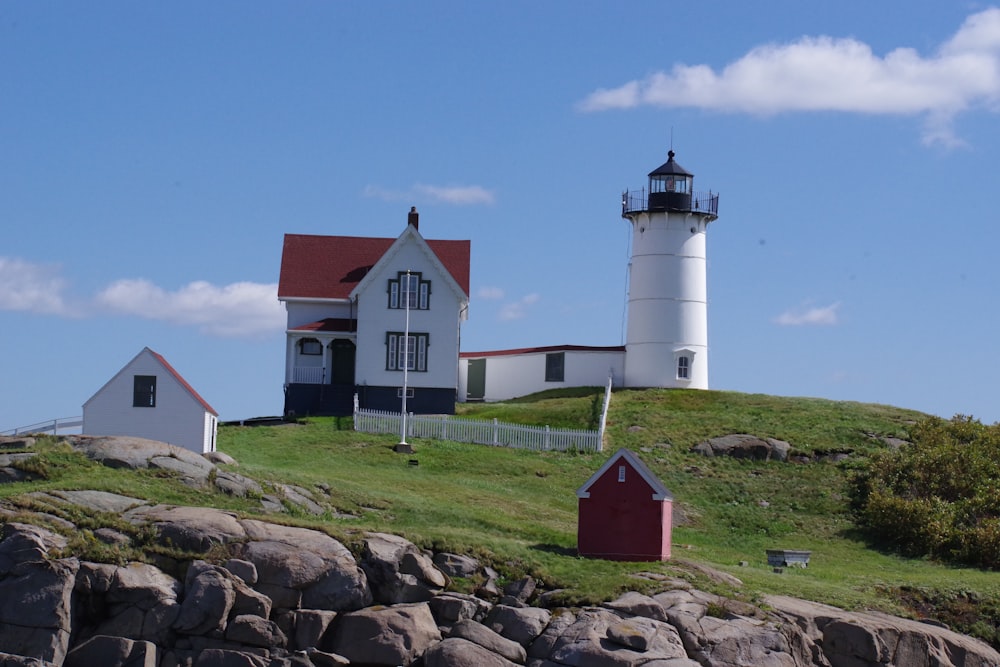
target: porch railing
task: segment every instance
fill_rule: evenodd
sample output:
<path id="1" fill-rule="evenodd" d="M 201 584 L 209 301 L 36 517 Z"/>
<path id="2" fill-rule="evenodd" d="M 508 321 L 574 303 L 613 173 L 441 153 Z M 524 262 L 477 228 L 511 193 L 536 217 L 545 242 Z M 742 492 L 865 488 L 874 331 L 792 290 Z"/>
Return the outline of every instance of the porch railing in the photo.
<path id="1" fill-rule="evenodd" d="M 323 384 L 325 380 L 325 369 L 322 367 L 293 367 L 293 383 L 306 384 Z"/>

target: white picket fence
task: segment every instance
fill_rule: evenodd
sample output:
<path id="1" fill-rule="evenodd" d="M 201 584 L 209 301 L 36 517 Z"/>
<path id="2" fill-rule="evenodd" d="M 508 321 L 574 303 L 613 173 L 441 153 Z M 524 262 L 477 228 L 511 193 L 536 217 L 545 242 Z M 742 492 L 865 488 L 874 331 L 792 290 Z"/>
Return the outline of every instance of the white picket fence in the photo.
<path id="1" fill-rule="evenodd" d="M 82 416 L 59 418 L 20 427 L 1 432 L 0 435 L 7 436 L 14 436 L 24 434 L 37 433 L 41 434 L 50 433 L 56 435 L 70 431 L 73 433 L 79 433 L 83 423 Z"/>
<path id="2" fill-rule="evenodd" d="M 608 379 L 599 430 L 583 430 L 553 429 L 548 426 L 533 426 L 508 423 L 497 420 L 477 420 L 441 415 L 419 415 L 408 413 L 406 419 L 406 438 L 425 438 L 544 451 L 602 451 L 605 425 L 610 401 L 612 379 Z M 366 433 L 401 433 L 401 413 L 396 412 L 360 409 L 356 399 L 354 414 L 354 431 Z"/>
<path id="3" fill-rule="evenodd" d="M 564 451 L 568 450 L 601 451 L 600 431 L 552 429 L 547 426 L 529 426 L 501 422 L 496 419 L 489 421 L 458 418 L 445 415 L 417 415 L 407 414 L 407 438 L 427 438 L 479 444 L 546 451 Z M 370 433 L 401 433 L 401 413 L 362 409 L 354 413 L 354 429 L 359 432 Z"/>

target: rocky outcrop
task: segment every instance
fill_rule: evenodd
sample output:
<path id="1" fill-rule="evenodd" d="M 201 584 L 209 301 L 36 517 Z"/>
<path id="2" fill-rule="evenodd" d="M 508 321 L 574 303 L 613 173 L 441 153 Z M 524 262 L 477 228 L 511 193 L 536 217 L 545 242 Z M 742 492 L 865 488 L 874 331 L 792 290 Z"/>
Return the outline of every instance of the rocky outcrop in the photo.
<path id="1" fill-rule="evenodd" d="M 67 435 L 59 439 L 91 459 L 109 467 L 133 469 L 151 469 L 174 475 L 185 484 L 195 488 L 212 487 L 220 492 L 239 497 L 259 498 L 262 511 L 273 513 L 283 513 L 293 509 L 314 515 L 339 514 L 328 502 L 322 489 L 306 489 L 302 487 L 280 484 L 265 489 L 258 481 L 217 466 L 237 464 L 231 457 L 219 451 L 201 455 L 186 449 L 158 441 L 126 436 L 99 436 Z M 34 438 L 0 437 L 0 484 L 36 479 L 24 462 L 36 455 L 32 451 L 4 453 L 3 450 L 30 449 L 36 444 Z"/>
<path id="2" fill-rule="evenodd" d="M 771 438 L 762 438 L 747 434 L 732 434 L 709 439 L 694 446 L 691 451 L 707 456 L 724 456 L 761 461 L 772 460 L 787 461 L 791 445 L 787 442 Z"/>
<path id="3" fill-rule="evenodd" d="M 368 533 L 364 538 L 361 565 L 373 590 L 374 599 L 383 604 L 392 604 L 430 600 L 437 593 L 442 592 L 447 585 L 449 579 L 434 564 L 431 558 L 421 552 L 410 542 L 398 536 L 378 533 Z"/>
<path id="4" fill-rule="evenodd" d="M 496 573 L 469 556 L 425 552 L 400 536 L 368 532 L 357 547 L 358 557 L 341 542 L 320 531 L 276 524 L 214 509 L 152 505 L 138 499 L 92 490 L 31 494 L 31 507 L 0 507 L 0 667 L 245 667 L 309 667 L 402 665 L 500 667 L 867 667 L 1000 667 L 1000 654 L 985 644 L 939 626 L 873 613 L 848 612 L 824 605 L 778 596 L 768 597 L 763 608 L 720 598 L 677 581 L 663 580 L 655 596 L 632 591 L 602 605 L 572 609 L 544 606 L 549 597 L 530 577 L 506 583 L 502 591 L 495 586 Z M 68 537 L 81 530 L 57 516 L 60 506 L 116 514 L 157 545 L 149 562 L 97 563 L 67 553 Z M 452 576 L 487 582 L 476 595 L 446 591 Z M 131 533 L 120 526 L 105 537 L 117 546 L 128 546 Z M 165 466 L 176 474 L 194 479 L 198 463 L 185 468 Z M 110 453 L 101 445 L 102 461 L 123 461 L 135 456 Z M 143 446 L 150 457 L 163 457 L 162 448 Z"/>
<path id="5" fill-rule="evenodd" d="M 430 556 L 399 536 L 368 533 L 360 563 L 342 543 L 318 531 L 244 519 L 217 510 L 143 505 L 140 501 L 110 494 L 50 495 L 47 502 L 80 502 L 130 508 L 124 515 L 218 562 L 196 557 L 166 569 L 148 563 L 106 564 L 60 556 L 67 539 L 53 530 L 22 522 L 4 523 L 0 541 L 0 665 L 79 665 L 171 667 L 207 665 L 248 665 L 272 667 L 347 665 L 485 665 L 657 667 L 781 667 L 854 665 L 968 667 L 1000 666 L 1000 655 L 984 644 L 941 627 L 872 613 L 854 613 L 790 598 L 768 597 L 769 612 L 680 587 L 651 596 L 630 592 L 602 606 L 573 609 L 527 606 L 515 596 L 531 588 L 522 581 L 492 599 L 440 590 L 447 579 L 432 563 L 453 561 L 451 556 Z M 418 591 L 426 600 L 395 602 Z"/>
<path id="6" fill-rule="evenodd" d="M 813 650 L 819 649 L 824 657 L 834 666 L 841 664 L 874 665 L 905 665 L 915 667 L 930 667 L 938 665 L 953 665 L 965 667 L 994 667 L 1000 664 L 1000 657 L 993 651 L 984 651 L 981 642 L 939 626 L 873 612 L 851 613 L 826 605 L 783 596 L 767 596 L 765 601 L 774 611 L 776 617 L 785 620 L 799 628 Z"/>

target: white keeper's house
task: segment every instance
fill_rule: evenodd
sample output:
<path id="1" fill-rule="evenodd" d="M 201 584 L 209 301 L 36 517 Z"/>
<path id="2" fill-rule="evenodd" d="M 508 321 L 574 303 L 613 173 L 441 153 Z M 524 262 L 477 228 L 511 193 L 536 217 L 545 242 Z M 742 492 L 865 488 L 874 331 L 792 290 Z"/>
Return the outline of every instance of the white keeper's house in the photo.
<path id="1" fill-rule="evenodd" d="M 287 310 L 285 392 L 285 415 L 351 415 L 355 393 L 362 408 L 400 411 L 404 371 L 406 364 L 407 408 L 409 412 L 454 414 L 457 395 L 460 328 L 468 313 L 471 241 L 465 240 L 425 240 L 419 232 L 419 216 L 414 207 L 409 213 L 406 227 L 398 238 L 384 238 L 285 234 L 277 296 Z"/>
<path id="2" fill-rule="evenodd" d="M 402 408 L 403 366 L 406 362 L 408 412 L 453 414 L 455 402 L 505 400 L 553 388 L 605 385 L 610 375 L 616 387 L 708 388 L 707 267 L 706 227 L 717 218 L 719 194 L 693 191 L 694 176 L 678 164 L 671 149 L 666 162 L 649 173 L 646 187 L 622 193 L 621 214 L 631 227 L 626 345 L 604 347 L 561 345 L 473 352 L 459 350 L 461 323 L 467 318 L 469 301 L 470 241 L 423 239 L 415 207 L 410 211 L 407 227 L 397 239 L 286 234 L 277 297 L 285 304 L 288 316 L 285 357 L 285 414 L 350 414 L 355 393 L 361 407 L 397 411 Z"/>

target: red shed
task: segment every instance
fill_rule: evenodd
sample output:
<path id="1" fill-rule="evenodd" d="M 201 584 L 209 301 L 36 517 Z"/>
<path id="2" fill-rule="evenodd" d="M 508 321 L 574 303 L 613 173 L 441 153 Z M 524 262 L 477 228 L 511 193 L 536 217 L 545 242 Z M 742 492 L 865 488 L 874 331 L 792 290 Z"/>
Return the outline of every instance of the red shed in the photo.
<path id="1" fill-rule="evenodd" d="M 666 560 L 670 558 L 671 532 L 672 494 L 638 457 L 627 449 L 621 448 L 578 490 L 578 552 L 580 556 L 626 561 L 645 561 Z"/>

